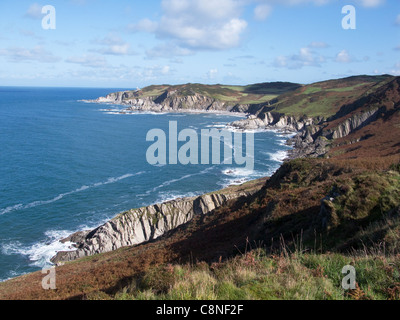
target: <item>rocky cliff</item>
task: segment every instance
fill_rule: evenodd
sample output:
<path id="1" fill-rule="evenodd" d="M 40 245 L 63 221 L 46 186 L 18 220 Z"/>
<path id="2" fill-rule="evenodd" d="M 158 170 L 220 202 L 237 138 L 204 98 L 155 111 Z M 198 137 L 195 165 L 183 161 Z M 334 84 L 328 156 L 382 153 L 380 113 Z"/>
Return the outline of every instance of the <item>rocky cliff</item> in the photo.
<path id="1" fill-rule="evenodd" d="M 354 114 L 345 116 L 334 122 L 324 121 L 319 122 L 305 126 L 296 136 L 289 141 L 294 147 L 289 153 L 291 158 L 318 157 L 323 156 L 326 154 L 334 140 L 346 137 L 376 120 L 380 117 L 384 109 L 380 108 L 371 108 L 366 110 L 362 110 Z"/>
<path id="2" fill-rule="evenodd" d="M 192 92 L 183 95 L 179 92 L 175 90 L 168 90 L 158 96 L 142 96 L 134 91 L 119 92 L 110 94 L 105 97 L 101 97 L 95 100 L 91 100 L 90 102 L 101 103 L 109 103 L 129 106 L 125 111 L 149 111 L 160 112 L 183 111 L 193 110 L 198 111 L 214 111 L 233 112 L 248 113 L 250 108 L 254 109 L 254 106 L 247 104 L 240 104 L 218 100 L 203 94 Z"/>
<path id="3" fill-rule="evenodd" d="M 262 113 L 257 116 L 253 115 L 249 115 L 247 119 L 235 121 L 230 124 L 232 127 L 243 130 L 248 130 L 265 129 L 298 132 L 307 126 L 321 121 L 321 119 L 317 119 L 309 117 L 298 117 L 285 115 L 277 112 L 265 112 L 267 113 Z"/>
<path id="4" fill-rule="evenodd" d="M 50 260 L 55 264 L 78 259 L 84 257 L 115 250 L 122 247 L 135 245 L 156 239 L 167 232 L 176 228 L 192 220 L 195 215 L 204 215 L 225 204 L 230 200 L 237 199 L 251 195 L 254 191 L 252 190 L 241 190 L 233 192 L 229 188 L 217 193 L 208 194 L 197 197 L 184 198 L 166 202 L 128 211 L 123 213 L 94 230 L 78 232 L 61 241 L 75 243 L 76 250 L 67 252 L 60 252 Z"/>
<path id="5" fill-rule="evenodd" d="M 400 78 L 396 78 L 372 93 L 369 92 L 350 104 L 344 105 L 331 117 L 313 117 L 289 115 L 273 111 L 273 107 L 261 106 L 251 109 L 253 115 L 249 115 L 247 119 L 236 121 L 230 124 L 234 128 L 242 130 L 267 129 L 295 132 L 298 134 L 287 142 L 294 147 L 289 153 L 290 159 L 309 157 L 314 158 L 326 156 L 334 141 L 348 136 L 377 121 L 398 113 L 399 108 Z M 230 200 L 249 194 L 245 192 L 237 193 L 226 193 L 220 193 L 193 198 L 181 199 L 130 211 L 119 216 L 100 227 L 89 232 L 76 234 L 67 239 L 76 243 L 77 250 L 70 252 L 60 252 L 52 261 L 56 263 L 63 261 L 73 260 L 81 257 L 114 250 L 120 247 L 134 245 L 155 239 L 169 231 L 189 221 L 196 215 L 206 214 Z M 96 101 L 131 105 L 132 110 L 138 108 L 161 111 L 189 109 L 239 111 L 250 110 L 248 106 L 236 107 L 203 95 L 195 93 L 184 95 L 178 94 L 173 90 L 168 90 L 156 98 L 139 98 L 135 92 L 126 92 L 114 93 Z"/>
<path id="6" fill-rule="evenodd" d="M 398 77 L 373 90 L 368 91 L 350 104 L 344 104 L 333 116 L 327 117 L 313 117 L 288 115 L 274 111 L 264 111 L 265 108 L 258 111 L 257 115 L 250 115 L 247 119 L 236 121 L 230 124 L 232 127 L 242 130 L 269 129 L 293 132 L 297 132 L 296 136 L 287 142 L 295 148 L 289 151 L 289 158 L 320 157 L 326 155 L 335 141 L 355 134 L 365 127 L 378 121 L 387 119 L 397 113 L 400 107 L 398 100 L 400 96 L 400 78 Z M 351 141 L 344 141 L 341 143 L 355 143 L 371 137 L 371 135 L 365 134 L 353 137 Z"/>

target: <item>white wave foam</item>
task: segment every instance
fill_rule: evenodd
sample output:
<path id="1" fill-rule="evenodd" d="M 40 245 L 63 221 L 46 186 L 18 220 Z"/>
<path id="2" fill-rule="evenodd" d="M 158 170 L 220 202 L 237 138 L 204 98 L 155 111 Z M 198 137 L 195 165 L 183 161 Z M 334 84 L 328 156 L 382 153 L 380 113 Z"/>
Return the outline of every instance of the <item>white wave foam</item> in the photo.
<path id="1" fill-rule="evenodd" d="M 206 173 L 210 171 L 214 167 L 210 167 L 200 172 L 183 176 L 181 178 L 173 179 L 167 181 L 149 191 L 145 194 L 149 194 L 158 190 L 164 187 L 168 186 L 172 184 L 189 178 L 195 176 L 201 175 Z"/>
<path id="2" fill-rule="evenodd" d="M 226 130 L 230 132 L 239 133 L 252 133 L 254 134 L 267 132 L 272 130 L 262 129 L 242 129 L 228 125 L 226 125 L 224 130 Z"/>
<path id="3" fill-rule="evenodd" d="M 67 237 L 74 232 L 63 230 L 61 231 L 57 230 L 50 230 L 45 233 L 45 239 L 32 245 L 23 245 L 18 241 L 14 241 L 7 243 L 1 244 L 1 252 L 5 255 L 21 255 L 29 257 L 31 267 L 32 266 L 39 267 L 43 268 L 43 267 L 51 265 L 50 259 L 55 256 L 57 252 L 62 251 L 71 251 L 76 250 L 71 242 L 61 243 L 59 240 Z"/>
<path id="4" fill-rule="evenodd" d="M 288 139 L 295 137 L 298 133 L 296 132 L 288 132 L 286 133 L 282 133 L 278 134 L 278 137 L 284 137 Z"/>
<path id="5" fill-rule="evenodd" d="M 105 114 L 112 115 L 124 115 L 122 113 L 118 112 L 104 112 Z"/>
<path id="6" fill-rule="evenodd" d="M 274 153 L 272 153 L 262 152 L 265 154 L 268 156 L 269 156 L 270 160 L 273 161 L 282 163 L 287 157 L 288 156 L 288 152 L 283 150 L 281 150 Z"/>
<path id="7" fill-rule="evenodd" d="M 225 178 L 221 181 L 218 184 L 224 188 L 235 185 L 240 185 L 249 181 L 260 178 L 267 177 L 271 176 L 275 171 L 275 170 L 270 169 L 266 171 L 262 170 L 263 171 L 253 171 L 243 168 L 234 168 L 230 169 L 226 169 L 221 172 L 228 178 Z"/>
<path id="8" fill-rule="evenodd" d="M 225 175 L 239 177 L 245 177 L 250 176 L 254 174 L 254 171 L 243 168 L 229 168 L 224 170 L 221 172 Z"/>
<path id="9" fill-rule="evenodd" d="M 182 193 L 164 192 L 165 193 L 160 193 L 159 197 L 156 201 L 156 203 L 162 203 L 178 199 L 183 198 L 193 197 L 201 195 L 203 193 L 197 193 L 191 192 L 183 194 Z"/>
<path id="10" fill-rule="evenodd" d="M 167 117 L 185 117 L 188 115 L 186 114 L 167 114 Z"/>
<path id="11" fill-rule="evenodd" d="M 104 112 L 119 112 L 123 110 L 121 109 L 99 109 L 99 111 Z"/>
<path id="12" fill-rule="evenodd" d="M 132 110 L 122 109 L 99 109 L 99 111 L 109 115 L 166 115 L 169 113 L 165 113 L 152 111 L 150 111 Z"/>
<path id="13" fill-rule="evenodd" d="M 219 184 L 220 185 L 224 188 L 234 185 L 240 185 L 250 180 L 254 179 L 257 174 L 257 172 L 243 168 L 228 168 L 228 169 L 221 170 L 224 175 L 229 177 L 222 180 Z"/>
<path id="14" fill-rule="evenodd" d="M 0 215 L 11 212 L 16 211 L 32 208 L 39 206 L 50 204 L 60 200 L 67 196 L 84 191 L 91 188 L 95 188 L 101 186 L 117 182 L 124 179 L 143 174 L 145 172 L 141 172 L 134 174 L 126 174 L 122 176 L 109 178 L 107 181 L 95 183 L 90 185 L 89 186 L 85 185 L 79 188 L 69 192 L 60 194 L 49 200 L 45 200 L 35 201 L 25 205 L 21 204 L 10 206 L 6 208 L 0 210 Z"/>
<path id="15" fill-rule="evenodd" d="M 7 277 L 2 279 L 0 279 L 0 283 L 3 282 L 5 282 L 14 278 L 17 277 L 18 277 L 29 273 L 25 272 L 19 272 L 16 270 L 11 270 L 7 273 Z"/>
<path id="16" fill-rule="evenodd" d="M 284 147 L 288 147 L 287 143 L 287 139 L 278 139 L 277 141 L 279 145 Z"/>
<path id="17" fill-rule="evenodd" d="M 18 205 L 10 206 L 8 207 L 0 210 L 0 215 L 2 215 L 6 213 L 22 209 L 25 206 L 22 204 L 16 204 Z"/>
<path id="18" fill-rule="evenodd" d="M 222 124 L 218 123 L 218 124 L 207 125 L 204 127 L 209 128 L 223 129 L 228 127 L 227 126 L 226 124 Z"/>

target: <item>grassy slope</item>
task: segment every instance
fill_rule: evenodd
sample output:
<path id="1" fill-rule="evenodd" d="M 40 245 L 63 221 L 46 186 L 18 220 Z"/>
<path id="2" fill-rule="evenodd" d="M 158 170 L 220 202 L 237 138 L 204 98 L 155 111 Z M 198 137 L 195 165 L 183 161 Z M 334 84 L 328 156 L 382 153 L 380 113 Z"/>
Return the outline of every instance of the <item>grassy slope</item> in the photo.
<path id="1" fill-rule="evenodd" d="M 343 105 L 350 104 L 364 95 L 373 91 L 394 78 L 390 76 L 359 76 L 342 79 L 326 81 L 307 85 L 293 92 L 285 94 L 279 97 L 279 101 L 275 105 L 276 111 L 290 115 L 300 116 L 305 115 L 313 117 L 319 116 L 328 117 L 336 114 Z"/>
<path id="2" fill-rule="evenodd" d="M 400 266 L 400 259 L 396 257 L 386 257 L 375 255 L 346 256 L 338 254 L 328 254 L 292 253 L 272 255 L 266 255 L 263 250 L 252 250 L 227 261 L 210 264 L 202 263 L 178 265 L 166 264 L 152 268 L 138 281 L 132 282 L 117 294 L 112 296 L 99 292 L 88 295 L 88 299 L 147 300 L 151 299 L 160 300 L 273 300 L 280 299 L 339 300 L 400 299 L 400 285 L 394 284 L 393 279 L 398 279 L 398 270 L 392 266 Z M 342 278 L 340 271 L 345 265 L 355 265 L 358 278 L 356 290 L 344 291 L 340 285 Z"/>
<path id="3" fill-rule="evenodd" d="M 167 92 L 176 91 L 178 95 L 185 96 L 192 95 L 196 93 L 210 97 L 214 99 L 235 104 L 252 104 L 256 105 L 263 104 L 273 101 L 273 106 L 275 111 L 289 115 L 302 116 L 304 115 L 314 117 L 316 116 L 329 117 L 337 113 L 343 105 L 350 104 L 367 94 L 374 91 L 378 88 L 394 78 L 395 77 L 383 75 L 385 76 L 358 76 L 335 80 L 330 80 L 303 86 L 296 84 L 284 82 L 263 83 L 244 86 L 189 84 L 171 86 L 169 85 L 155 85 L 144 88 L 140 91 L 135 93 L 135 98 L 146 97 L 158 98 Z M 277 97 L 279 102 L 274 101 Z"/>
<path id="4" fill-rule="evenodd" d="M 300 85 L 291 83 L 285 83 L 266 83 L 243 86 L 206 85 L 200 84 L 188 84 L 172 86 L 167 85 L 151 86 L 142 89 L 135 94 L 135 98 L 146 97 L 151 97 L 155 99 L 163 95 L 167 91 L 176 91 L 178 95 L 187 96 L 197 93 L 220 101 L 233 103 L 236 104 L 258 104 L 265 103 L 275 98 L 281 94 L 294 90 L 300 87 Z"/>
<path id="5" fill-rule="evenodd" d="M 337 117 L 330 121 L 326 128 L 333 128 L 338 124 L 342 122 L 348 117 L 359 112 L 360 110 L 364 110 L 372 108 L 379 108 L 382 110 L 378 119 L 367 126 L 363 127 L 347 136 L 341 139 L 334 140 L 332 148 L 328 154 L 337 158 L 387 156 L 400 153 L 400 77 L 397 77 L 388 83 L 379 87 L 376 91 L 369 95 L 364 97 L 356 102 L 355 105 L 344 105 L 342 109 L 346 112 L 339 112 Z"/>
<path id="6" fill-rule="evenodd" d="M 398 110 L 391 108 L 385 116 L 348 137 L 333 142 L 339 144 L 330 150 L 331 159 L 315 159 L 293 160 L 283 165 L 277 173 L 264 184 L 259 185 L 251 183 L 246 186 L 261 189 L 253 198 L 231 203 L 204 217 L 199 217 L 156 241 L 76 261 L 57 268 L 57 291 L 43 291 L 40 286 L 42 275 L 38 272 L 0 284 L 0 299 L 62 299 L 71 298 L 144 299 L 149 298 L 182 299 L 186 298 L 261 299 L 297 298 L 302 299 L 384 299 L 399 298 L 400 208 L 400 132 Z M 386 89 L 381 82 L 362 77 L 352 86 L 351 99 L 364 94 L 367 87 L 381 87 L 385 89 L 385 97 L 377 94 L 375 98 L 398 107 L 400 100 L 396 83 Z M 350 262 L 356 267 L 358 290 L 345 292 L 340 288 L 341 268 Z M 322 83 L 300 89 L 312 94 L 322 89 L 346 93 L 353 78 L 335 82 Z M 321 199 L 328 195 L 334 196 L 334 201 L 325 203 L 328 212 L 326 225 L 321 222 Z M 354 143 L 354 134 L 369 132 L 368 139 Z M 337 110 L 336 105 L 331 105 L 332 110 Z"/>
<path id="7" fill-rule="evenodd" d="M 123 248 L 116 251 L 82 259 L 57 268 L 57 291 L 45 291 L 40 288 L 42 276 L 39 272 L 14 279 L 0 285 L 0 298 L 48 299 L 83 298 L 236 298 L 262 299 L 273 298 L 350 298 L 354 295 L 364 293 L 370 298 L 390 298 L 400 280 L 394 266 L 399 266 L 400 212 L 391 210 L 400 205 L 400 164 L 400 156 L 374 160 L 344 160 L 318 159 L 294 160 L 286 164 L 271 178 L 254 198 L 233 203 L 203 217 L 198 217 L 159 240 L 134 247 Z M 345 292 L 340 289 L 341 268 L 351 260 L 361 276 L 357 279 L 361 292 Z M 321 227 L 320 210 L 321 199 L 332 192 L 338 192 L 326 231 Z M 251 247 L 262 248 L 262 255 L 257 251 L 252 253 Z M 363 252 L 363 256 L 352 253 L 353 249 Z M 373 252 L 365 253 L 363 244 Z M 248 268 L 241 269 L 249 263 Z M 164 275 L 160 270 L 166 270 Z"/>

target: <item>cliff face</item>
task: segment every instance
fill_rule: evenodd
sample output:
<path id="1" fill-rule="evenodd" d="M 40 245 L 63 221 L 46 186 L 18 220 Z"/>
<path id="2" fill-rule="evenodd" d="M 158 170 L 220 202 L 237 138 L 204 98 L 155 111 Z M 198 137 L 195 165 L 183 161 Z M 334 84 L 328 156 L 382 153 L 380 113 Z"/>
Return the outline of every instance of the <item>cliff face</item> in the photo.
<path id="1" fill-rule="evenodd" d="M 225 204 L 230 200 L 237 199 L 251 195 L 252 191 L 233 192 L 209 194 L 197 197 L 179 199 L 138 209 L 134 209 L 119 215 L 96 229 L 89 231 L 78 232 L 63 240 L 63 242 L 70 241 L 76 243 L 77 250 L 68 252 L 60 252 L 50 260 L 54 263 L 59 264 L 66 261 L 76 260 L 83 257 L 112 251 L 122 247 L 135 245 L 156 239 L 171 230 L 192 220 L 195 215 L 204 215 Z"/>
<path id="2" fill-rule="evenodd" d="M 343 105 L 338 112 L 329 118 L 319 117 L 292 116 L 270 111 L 265 112 L 261 111 L 257 116 L 253 115 L 244 120 L 240 120 L 232 123 L 231 126 L 243 130 L 267 129 L 297 132 L 298 134 L 293 138 L 289 140 L 289 144 L 293 145 L 295 148 L 289 151 L 289 158 L 320 157 L 326 155 L 336 140 L 342 139 L 352 135 L 350 141 L 342 141 L 341 144 L 351 144 L 362 140 L 371 138 L 372 134 L 366 134 L 367 130 L 362 134 L 363 128 L 367 128 L 371 124 L 385 126 L 380 122 L 392 123 L 397 113 L 398 116 L 400 93 L 400 78 L 398 77 L 374 91 L 367 93 L 360 98 L 350 104 Z"/>
<path id="3" fill-rule="evenodd" d="M 160 96 L 155 96 L 141 97 L 131 91 L 114 93 L 110 94 L 105 97 L 101 97 L 91 102 L 104 103 L 110 103 L 130 106 L 126 110 L 128 111 L 150 111 L 163 112 L 183 110 L 216 111 L 239 112 L 245 113 L 249 111 L 250 105 L 245 105 L 226 102 L 214 99 L 208 96 L 197 93 L 192 93 L 184 95 L 179 94 L 177 91 L 172 90 L 166 91 Z"/>
<path id="4" fill-rule="evenodd" d="M 300 117 L 288 116 L 280 113 L 274 112 L 265 112 L 267 113 L 262 113 L 257 116 L 251 114 L 246 120 L 239 120 L 232 123 L 230 125 L 235 128 L 244 130 L 267 129 L 279 130 L 288 131 L 292 131 L 296 132 L 300 131 L 304 128 L 314 123 L 319 120 L 308 117 Z"/>
<path id="5" fill-rule="evenodd" d="M 137 98 L 133 92 L 126 92 L 114 93 L 104 98 L 100 98 L 97 102 L 106 102 L 130 105 L 132 109 L 153 110 L 162 111 L 188 109 L 238 111 L 251 110 L 252 114 L 247 119 L 230 123 L 232 127 L 243 130 L 268 129 L 297 132 L 296 136 L 288 142 L 295 147 L 289 153 L 289 158 L 297 158 L 331 156 L 328 152 L 332 147 L 335 141 L 356 133 L 382 119 L 390 119 L 399 114 L 400 84 L 400 78 L 397 78 L 376 90 L 347 105 L 343 105 L 337 113 L 329 118 L 286 115 L 281 113 L 272 111 L 269 107 L 260 105 L 256 108 L 248 106 L 232 106 L 228 104 L 197 93 L 183 95 L 171 90 L 165 92 L 156 98 Z M 169 231 L 189 221 L 196 215 L 206 214 L 230 200 L 247 194 L 242 192 L 233 194 L 220 193 L 193 198 L 181 199 L 130 211 L 121 215 L 102 226 L 90 232 L 76 234 L 68 240 L 77 243 L 77 250 L 70 252 L 62 252 L 52 259 L 54 263 L 76 259 L 81 257 L 114 250 L 124 246 L 131 246 L 155 239 Z M 368 139 L 368 134 L 363 137 L 346 143 L 358 142 L 362 139 Z"/>
<path id="6" fill-rule="evenodd" d="M 378 108 L 373 108 L 373 109 L 353 115 L 349 118 L 346 119 L 334 128 L 327 131 L 327 136 L 332 139 L 336 139 L 344 137 L 348 135 L 356 130 L 361 128 L 376 120 L 380 113 L 384 111 L 384 109 Z"/>

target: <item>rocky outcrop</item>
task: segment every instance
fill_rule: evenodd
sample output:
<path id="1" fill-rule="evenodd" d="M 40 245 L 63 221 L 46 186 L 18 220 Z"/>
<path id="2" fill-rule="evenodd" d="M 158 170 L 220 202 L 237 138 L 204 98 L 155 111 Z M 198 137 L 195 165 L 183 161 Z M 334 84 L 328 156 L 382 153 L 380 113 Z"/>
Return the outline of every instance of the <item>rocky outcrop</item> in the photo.
<path id="1" fill-rule="evenodd" d="M 246 120 L 239 120 L 231 123 L 230 126 L 242 130 L 248 130 L 267 129 L 298 132 L 307 126 L 313 124 L 316 120 L 310 117 L 297 117 L 286 115 L 280 113 L 274 112 L 268 112 L 257 115 L 259 116 L 252 115 L 248 116 Z"/>
<path id="2" fill-rule="evenodd" d="M 155 96 L 143 97 L 133 91 L 111 93 L 105 97 L 101 97 L 95 100 L 91 100 L 87 102 L 104 103 L 109 103 L 129 106 L 122 112 L 131 111 L 147 111 L 160 112 L 183 111 L 187 111 L 191 110 L 198 111 L 216 111 L 233 112 L 246 113 L 254 109 L 254 106 L 248 105 L 243 105 L 226 102 L 212 98 L 208 96 L 193 92 L 189 94 L 183 95 L 173 90 L 168 90 L 159 96 Z"/>
<path id="3" fill-rule="evenodd" d="M 246 119 L 233 122 L 230 126 L 239 130 L 278 130 L 284 132 L 297 132 L 296 136 L 288 140 L 289 145 L 293 146 L 293 149 L 289 151 L 288 158 L 320 157 L 326 154 L 332 141 L 336 139 L 343 138 L 376 120 L 385 110 L 384 106 L 381 108 L 375 107 L 356 112 L 354 110 L 349 114 L 345 115 L 340 118 L 334 116 L 331 120 L 320 117 L 315 118 L 307 117 L 297 117 L 274 112 L 267 112 L 258 114 L 258 116 L 250 115 Z"/>
<path id="4" fill-rule="evenodd" d="M 306 126 L 293 138 L 289 141 L 295 148 L 289 152 L 290 158 L 319 157 L 325 155 L 329 147 L 333 140 L 345 137 L 353 133 L 374 121 L 378 119 L 378 118 L 385 109 L 383 108 L 373 108 L 346 116 L 336 121 L 336 124 L 332 125 L 329 120 Z"/>
<path id="5" fill-rule="evenodd" d="M 62 241 L 75 243 L 76 250 L 67 252 L 60 252 L 50 260 L 57 265 L 63 262 L 75 260 L 83 257 L 112 251 L 122 247 L 136 245 L 159 238 L 167 232 L 176 228 L 192 220 L 195 215 L 202 215 L 207 214 L 231 200 L 251 195 L 252 191 L 242 191 L 234 193 L 216 193 L 203 195 L 198 197 L 184 198 L 166 202 L 128 211 L 123 213 L 94 230 L 75 233 Z"/>
<path id="6" fill-rule="evenodd" d="M 379 115 L 385 109 L 378 108 L 374 108 L 360 113 L 355 114 L 349 118 L 346 119 L 333 129 L 329 130 L 325 135 L 331 139 L 336 139 L 344 137 L 376 120 Z"/>

